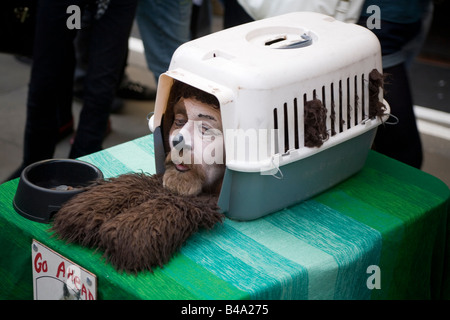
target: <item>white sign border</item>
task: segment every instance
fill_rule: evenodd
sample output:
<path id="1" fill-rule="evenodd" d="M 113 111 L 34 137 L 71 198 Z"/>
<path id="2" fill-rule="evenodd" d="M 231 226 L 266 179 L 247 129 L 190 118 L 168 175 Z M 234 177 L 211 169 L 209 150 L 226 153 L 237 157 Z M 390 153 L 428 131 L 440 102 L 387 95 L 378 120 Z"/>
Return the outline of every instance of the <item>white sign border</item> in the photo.
<path id="1" fill-rule="evenodd" d="M 97 300 L 97 279 L 96 275 L 68 259 L 52 249 L 33 238 L 31 247 L 32 255 L 33 287 L 33 294 L 34 300 Z M 38 294 L 39 288 L 43 289 Z M 37 282 L 41 279 L 40 283 Z"/>

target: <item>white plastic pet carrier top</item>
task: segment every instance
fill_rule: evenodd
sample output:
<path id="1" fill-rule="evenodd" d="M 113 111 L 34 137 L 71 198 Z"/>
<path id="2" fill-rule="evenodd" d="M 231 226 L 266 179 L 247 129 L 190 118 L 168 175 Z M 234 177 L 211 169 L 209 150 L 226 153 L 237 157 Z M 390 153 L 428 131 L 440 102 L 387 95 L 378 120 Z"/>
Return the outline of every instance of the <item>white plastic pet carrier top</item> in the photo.
<path id="1" fill-rule="evenodd" d="M 383 99 L 382 88 L 371 82 L 370 75 L 373 70 L 382 71 L 380 47 L 378 40 L 371 31 L 357 25 L 344 23 L 325 15 L 307 12 L 296 12 L 234 27 L 189 42 L 179 47 L 173 56 L 169 70 L 160 77 L 154 114 L 149 123 L 155 139 L 155 160 L 158 173 L 164 173 L 164 158 L 168 150 L 164 150 L 163 140 L 165 133 L 161 126 L 171 86 L 175 79 L 212 94 L 219 100 L 225 141 L 226 169 L 218 205 L 229 218 L 240 220 L 251 220 L 281 209 L 316 195 L 356 173 L 363 167 L 377 128 L 387 116 L 379 117 L 371 112 L 370 95 L 376 95 L 376 102 L 385 104 L 387 114 L 388 105 Z M 311 119 L 321 120 L 309 123 Z"/>

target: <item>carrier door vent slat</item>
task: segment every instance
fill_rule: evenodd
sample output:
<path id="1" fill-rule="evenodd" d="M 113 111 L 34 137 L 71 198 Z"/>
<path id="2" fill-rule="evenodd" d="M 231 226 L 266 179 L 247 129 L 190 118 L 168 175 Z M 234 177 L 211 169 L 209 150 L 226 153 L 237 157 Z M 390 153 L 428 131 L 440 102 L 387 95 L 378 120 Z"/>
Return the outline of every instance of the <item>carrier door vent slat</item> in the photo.
<path id="1" fill-rule="evenodd" d="M 346 131 L 360 124 L 368 114 L 368 86 L 366 83 L 364 73 L 360 76 L 356 75 L 334 82 L 325 85 L 309 94 L 303 93 L 300 99 L 296 97 L 291 101 L 285 102 L 279 107 L 273 109 L 273 127 L 276 133 L 274 149 L 275 153 L 286 153 L 290 150 L 303 148 L 306 144 L 305 139 L 305 109 L 307 105 L 314 101 L 316 105 L 321 104 L 323 109 L 321 113 L 324 117 L 320 128 L 314 128 L 323 141 L 338 134 Z M 323 133 L 323 121 L 325 124 L 326 134 Z"/>

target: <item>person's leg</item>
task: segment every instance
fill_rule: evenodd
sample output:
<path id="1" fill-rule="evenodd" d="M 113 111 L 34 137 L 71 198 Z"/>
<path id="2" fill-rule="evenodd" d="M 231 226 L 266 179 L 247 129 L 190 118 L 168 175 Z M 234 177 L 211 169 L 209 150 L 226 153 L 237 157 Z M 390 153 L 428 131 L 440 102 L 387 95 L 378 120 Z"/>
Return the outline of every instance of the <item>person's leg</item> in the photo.
<path id="1" fill-rule="evenodd" d="M 101 150 L 105 132 L 107 128 L 110 109 L 123 68 L 123 63 L 128 51 L 128 40 L 132 24 L 134 19 L 137 0 L 117 0 L 111 2 L 105 14 L 98 20 L 92 22 L 91 40 L 89 47 L 89 57 L 88 70 L 84 85 L 84 102 L 79 121 L 76 134 L 69 157 L 76 158 Z"/>
<path id="2" fill-rule="evenodd" d="M 193 1 L 193 5 L 192 7 L 190 27 L 191 39 L 195 39 L 200 37 L 205 36 L 211 33 L 212 23 L 212 6 L 210 1 L 202 1 L 200 5 Z"/>
<path id="3" fill-rule="evenodd" d="M 405 53 L 403 49 L 408 42 L 415 38 L 421 29 L 421 21 L 408 24 L 395 23 L 382 20 L 380 29 L 371 29 L 379 40 L 381 45 L 383 72 L 386 77 L 384 85 L 384 97 L 391 109 L 390 113 L 398 119 L 398 123 L 394 124 L 384 124 L 379 126 L 374 143 L 374 148 L 379 152 L 405 163 L 415 167 L 420 168 L 422 163 L 422 147 L 419 133 L 417 127 L 413 108 L 413 104 L 408 75 L 405 65 Z M 365 27 L 367 17 L 363 17 L 358 23 Z M 389 119 L 389 123 L 397 120 Z"/>
<path id="4" fill-rule="evenodd" d="M 173 53 L 182 44 L 190 40 L 190 20 L 192 9 L 192 1 L 188 0 L 139 0 L 136 18 L 144 46 L 146 60 L 148 67 L 153 73 L 157 84 L 160 75 L 168 70 Z"/>
<path id="5" fill-rule="evenodd" d="M 34 47 L 33 63 L 29 87 L 27 106 L 27 115 L 24 140 L 24 165 L 53 157 L 58 133 L 58 114 L 70 112 L 73 72 L 75 61 L 72 41 L 77 30 L 69 30 L 66 25 L 67 15 L 67 7 L 77 1 L 61 1 L 43 0 L 38 2 L 39 6 L 36 29 L 36 35 Z"/>
<path id="6" fill-rule="evenodd" d="M 91 24 L 93 17 L 93 13 L 90 11 L 85 11 L 82 18 L 86 27 L 82 28 L 78 33 L 74 43 L 75 44 L 76 64 L 74 76 L 74 96 L 79 102 L 83 103 L 84 99 L 84 80 L 88 71 L 89 53 L 89 49 L 91 38 Z M 123 108 L 124 104 L 120 97 L 115 97 L 112 103 L 111 112 L 118 112 Z M 126 80 L 125 70 L 127 65 L 128 54 L 124 60 L 119 83 Z"/>
<path id="7" fill-rule="evenodd" d="M 388 156 L 420 169 L 422 162 L 422 149 L 420 137 L 416 123 L 407 72 L 404 64 L 394 66 L 384 69 L 384 73 L 387 77 L 384 87 L 384 97 L 390 106 L 392 115 L 399 119 L 397 124 L 383 124 L 378 129 L 374 144 L 375 150 Z"/>
<path id="8" fill-rule="evenodd" d="M 93 14 L 92 10 L 85 10 L 82 15 L 82 20 L 85 26 L 85 27 L 80 30 L 77 35 L 74 42 L 76 59 L 76 65 L 74 75 L 74 95 L 78 97 L 82 100 L 84 80 L 87 72 L 88 67 L 89 53 L 89 46 L 91 35 L 91 22 L 93 18 Z"/>
<path id="9" fill-rule="evenodd" d="M 228 28 L 236 26 L 241 24 L 250 22 L 254 21 L 254 20 L 236 0 L 224 0 L 224 28 Z"/>

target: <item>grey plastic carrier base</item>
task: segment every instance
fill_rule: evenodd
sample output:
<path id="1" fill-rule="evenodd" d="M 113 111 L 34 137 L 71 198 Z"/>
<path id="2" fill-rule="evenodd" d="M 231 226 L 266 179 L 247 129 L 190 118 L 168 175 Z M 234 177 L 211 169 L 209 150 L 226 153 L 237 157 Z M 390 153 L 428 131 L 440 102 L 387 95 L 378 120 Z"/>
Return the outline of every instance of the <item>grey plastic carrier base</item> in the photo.
<path id="1" fill-rule="evenodd" d="M 228 168 L 226 171 L 218 204 L 224 214 L 231 219 L 245 221 L 259 218 L 308 199 L 324 191 L 355 174 L 363 168 L 377 129 L 376 128 L 314 155 L 281 167 L 283 176 L 280 180 L 271 175 L 262 175 L 258 172 L 250 173 L 233 171 Z"/>

